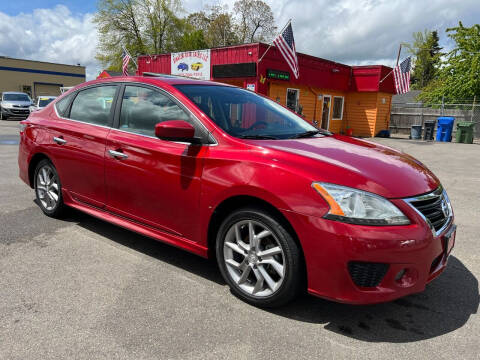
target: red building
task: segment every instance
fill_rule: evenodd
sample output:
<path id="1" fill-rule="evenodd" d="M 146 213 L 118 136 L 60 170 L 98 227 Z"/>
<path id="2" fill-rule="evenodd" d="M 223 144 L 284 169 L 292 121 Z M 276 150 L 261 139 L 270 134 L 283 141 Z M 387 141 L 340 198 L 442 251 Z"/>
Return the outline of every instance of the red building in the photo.
<path id="1" fill-rule="evenodd" d="M 347 128 L 358 136 L 374 136 L 381 130 L 389 128 L 391 97 L 395 92 L 393 76 L 388 76 L 384 81 L 380 82 L 392 69 L 381 65 L 363 66 L 350 66 L 297 52 L 299 64 L 300 76 L 296 79 L 280 53 L 274 46 L 267 51 L 269 45 L 261 43 L 253 43 L 208 50 L 208 62 L 204 53 L 196 52 L 139 56 L 138 61 L 138 75 L 147 72 L 188 74 L 187 70 L 196 71 L 203 67 L 209 79 L 242 87 L 261 93 L 298 112 L 315 125 L 334 132 L 347 132 Z M 200 59 L 193 63 L 181 62 L 189 57 Z M 258 62 L 264 53 L 262 60 Z"/>

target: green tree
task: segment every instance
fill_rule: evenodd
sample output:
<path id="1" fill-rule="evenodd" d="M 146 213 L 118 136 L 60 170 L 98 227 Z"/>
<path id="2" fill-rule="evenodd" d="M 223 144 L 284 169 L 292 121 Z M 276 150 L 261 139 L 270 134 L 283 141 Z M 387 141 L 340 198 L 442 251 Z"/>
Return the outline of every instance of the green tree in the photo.
<path id="1" fill-rule="evenodd" d="M 449 37 L 453 40 L 455 45 L 453 50 L 446 54 L 445 60 L 438 71 L 438 77 L 427 85 L 418 98 L 425 102 L 441 102 L 443 96 L 446 101 L 454 101 L 472 99 L 476 96 L 480 97 L 480 25 L 476 24 L 470 27 L 465 27 L 460 21 L 457 27 L 447 29 L 446 31 Z"/>
<path id="2" fill-rule="evenodd" d="M 204 10 L 191 14 L 187 17 L 187 21 L 194 29 L 202 31 L 207 48 L 239 44 L 239 41 L 235 31 L 236 30 L 234 20 L 231 13 L 228 12 L 228 8 L 225 6 L 214 5 L 212 6 L 207 6 Z"/>
<path id="3" fill-rule="evenodd" d="M 141 9 L 141 15 L 145 22 L 145 29 L 144 34 L 148 48 L 150 53 L 158 54 L 176 50 L 175 48 L 178 38 L 182 36 L 184 29 L 184 23 L 177 15 L 183 10 L 179 0 L 141 0 L 139 2 Z"/>
<path id="4" fill-rule="evenodd" d="M 122 46 L 125 46 L 132 56 L 143 54 L 157 54 L 176 50 L 185 31 L 185 22 L 176 15 L 182 11 L 180 0 L 98 0 L 98 11 L 94 18 L 99 34 L 99 44 L 96 58 L 105 66 L 112 70 L 120 70 L 122 62 Z"/>
<path id="5" fill-rule="evenodd" d="M 442 53 L 441 52 L 442 49 L 439 45 L 439 39 L 437 31 L 430 31 L 426 30 L 423 32 L 417 32 L 412 35 L 414 39 L 413 44 L 407 46 L 414 57 L 414 64 L 411 78 L 412 88 L 415 89 L 422 89 L 430 83 L 436 77 L 440 63 Z"/>
<path id="6" fill-rule="evenodd" d="M 275 20 L 270 6 L 261 0 L 237 0 L 234 5 L 234 13 L 236 14 L 236 18 L 239 37 L 239 41 L 242 43 L 261 42 L 269 42 L 274 36 L 276 31 Z"/>
<path id="7" fill-rule="evenodd" d="M 195 30 L 193 27 L 192 29 L 188 23 L 184 25 L 186 29 L 181 37 L 177 39 L 176 46 L 176 51 L 184 51 L 202 49 L 208 48 L 208 44 L 206 42 L 204 34 L 202 30 Z"/>

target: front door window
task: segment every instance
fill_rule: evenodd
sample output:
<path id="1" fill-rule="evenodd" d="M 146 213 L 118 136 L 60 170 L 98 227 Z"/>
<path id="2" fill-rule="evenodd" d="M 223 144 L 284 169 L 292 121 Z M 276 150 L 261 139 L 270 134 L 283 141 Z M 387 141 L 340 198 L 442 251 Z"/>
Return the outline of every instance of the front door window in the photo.
<path id="1" fill-rule="evenodd" d="M 328 130 L 329 126 L 330 111 L 331 105 L 331 96 L 327 95 L 326 94 L 323 98 L 322 118 L 321 127 L 323 129 Z"/>

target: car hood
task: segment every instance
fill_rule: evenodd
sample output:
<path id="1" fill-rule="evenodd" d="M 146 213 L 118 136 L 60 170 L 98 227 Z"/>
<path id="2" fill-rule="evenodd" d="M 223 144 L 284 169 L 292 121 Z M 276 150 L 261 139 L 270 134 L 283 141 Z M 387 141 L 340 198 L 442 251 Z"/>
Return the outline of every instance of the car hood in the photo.
<path id="1" fill-rule="evenodd" d="M 341 185 L 348 186 L 375 193 L 388 198 L 398 198 L 414 196 L 432 191 L 439 186 L 439 181 L 431 171 L 423 164 L 411 156 L 388 147 L 367 141 L 345 136 L 335 135 L 331 136 L 304 139 L 265 141 L 261 141 L 261 146 L 267 148 L 287 154 L 292 154 L 306 158 L 308 163 L 307 168 L 311 169 L 313 180 L 334 183 Z"/>
<path id="2" fill-rule="evenodd" d="M 31 105 L 31 102 L 19 101 L 3 101 L 1 102 L 2 106 L 6 106 L 6 105 L 10 106 L 15 105 L 23 107 L 27 107 Z"/>

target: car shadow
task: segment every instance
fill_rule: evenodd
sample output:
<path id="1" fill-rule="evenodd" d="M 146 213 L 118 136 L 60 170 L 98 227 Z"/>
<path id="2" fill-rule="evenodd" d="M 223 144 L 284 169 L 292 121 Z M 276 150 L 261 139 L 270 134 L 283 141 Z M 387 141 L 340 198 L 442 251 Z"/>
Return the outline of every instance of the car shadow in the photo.
<path id="1" fill-rule="evenodd" d="M 412 342 L 436 337 L 453 331 L 463 326 L 468 320 L 471 315 L 477 313 L 480 298 L 477 278 L 454 256 L 450 256 L 447 268 L 443 274 L 429 284 L 424 292 L 412 295 L 387 303 L 372 305 L 351 305 L 336 303 L 306 295 L 289 305 L 271 312 L 297 321 L 312 323 L 325 324 L 324 328 L 333 332 L 364 341 L 373 342 L 388 342 L 397 343 Z"/>
<path id="2" fill-rule="evenodd" d="M 74 222 L 79 226 L 102 236 L 119 244 L 171 265 L 178 267 L 221 285 L 226 284 L 221 275 L 215 262 L 201 257 L 183 250 L 137 233 L 91 216 L 74 209 L 69 209 L 68 215 L 62 220 L 69 222 Z"/>
<path id="3" fill-rule="evenodd" d="M 462 327 L 472 315 L 477 313 L 480 299 L 477 279 L 456 256 L 450 256 L 447 268 L 443 274 L 428 285 L 424 292 L 399 299 L 392 302 L 373 305 L 350 305 L 337 303 L 306 295 L 279 309 L 265 309 L 270 313 L 300 322 L 322 325 L 324 329 L 349 337 L 368 342 L 384 342 L 401 343 L 419 341 L 443 335 Z M 95 218 L 72 209 L 65 221 L 74 222 L 80 226 L 126 247 L 195 274 L 220 285 L 226 285 L 214 261 L 205 259 L 195 255 Z"/>

